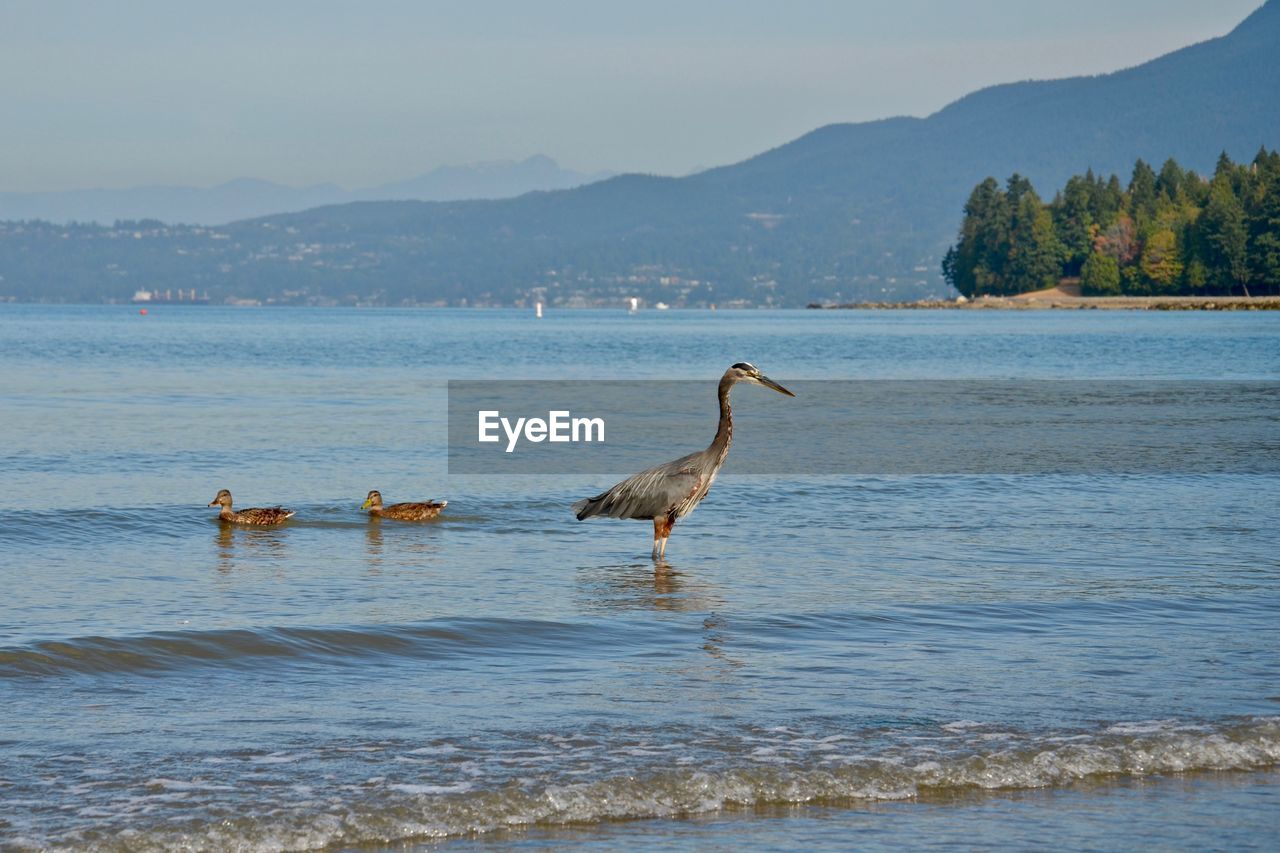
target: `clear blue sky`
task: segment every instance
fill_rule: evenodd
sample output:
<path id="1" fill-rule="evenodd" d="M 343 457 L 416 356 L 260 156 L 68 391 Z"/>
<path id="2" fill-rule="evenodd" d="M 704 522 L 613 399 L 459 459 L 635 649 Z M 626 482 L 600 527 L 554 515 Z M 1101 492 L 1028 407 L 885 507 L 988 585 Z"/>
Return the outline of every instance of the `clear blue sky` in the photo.
<path id="1" fill-rule="evenodd" d="M 691 169 L 737 161 L 827 123 L 930 113 L 971 90 L 994 83 L 1111 71 L 1229 31 L 1262 0 L 792 0 L 642 0 L 517 0 L 342 2 L 323 0 L 73 2 L 69 0 L 0 0 L 0 190 L 45 190 L 167 183 L 205 186 L 245 175 L 298 185 L 331 181 L 353 188 L 412 177 L 439 165 L 547 153 L 569 168 L 683 174 Z"/>

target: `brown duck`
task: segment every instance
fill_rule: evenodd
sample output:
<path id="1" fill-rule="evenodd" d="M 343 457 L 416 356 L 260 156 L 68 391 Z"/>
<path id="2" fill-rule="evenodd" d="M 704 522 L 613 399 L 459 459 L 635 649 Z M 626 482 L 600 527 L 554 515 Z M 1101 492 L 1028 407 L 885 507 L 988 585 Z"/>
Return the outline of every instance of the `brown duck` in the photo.
<path id="1" fill-rule="evenodd" d="M 371 489 L 361 509 L 368 509 L 370 516 L 394 519 L 404 521 L 423 521 L 436 518 L 447 505 L 447 501 L 433 501 L 413 503 L 399 503 L 384 507 L 382 497 L 379 491 Z"/>
<path id="2" fill-rule="evenodd" d="M 228 490 L 222 489 L 208 506 L 221 506 L 219 517 L 220 521 L 257 526 L 267 526 L 279 524 L 290 518 L 296 513 L 292 510 L 286 509 L 279 506 L 266 508 L 251 508 L 233 512 L 232 505 L 232 495 Z"/>

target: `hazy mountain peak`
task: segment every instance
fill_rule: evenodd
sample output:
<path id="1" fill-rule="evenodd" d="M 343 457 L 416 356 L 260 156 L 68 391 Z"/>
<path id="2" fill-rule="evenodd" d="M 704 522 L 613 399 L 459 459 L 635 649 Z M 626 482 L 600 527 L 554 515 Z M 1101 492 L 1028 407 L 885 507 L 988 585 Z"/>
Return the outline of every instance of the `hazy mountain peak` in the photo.
<path id="1" fill-rule="evenodd" d="M 1267 0 L 1262 5 L 1237 26 L 1233 32 L 1248 31 L 1261 27 L 1280 28 L 1280 0 Z"/>
<path id="2" fill-rule="evenodd" d="M 607 177 L 613 173 L 585 174 L 561 168 L 554 159 L 542 153 L 520 160 L 497 160 L 439 167 L 420 177 L 375 187 L 349 191 L 331 182 L 297 188 L 261 178 L 240 177 L 206 188 L 182 186 L 143 186 L 111 190 L 94 189 L 51 192 L 0 192 L 0 221 L 38 219 L 59 223 L 153 219 L 167 222 L 209 225 L 354 201 L 399 200 L 439 201 L 511 198 L 531 191 L 567 189 Z"/>

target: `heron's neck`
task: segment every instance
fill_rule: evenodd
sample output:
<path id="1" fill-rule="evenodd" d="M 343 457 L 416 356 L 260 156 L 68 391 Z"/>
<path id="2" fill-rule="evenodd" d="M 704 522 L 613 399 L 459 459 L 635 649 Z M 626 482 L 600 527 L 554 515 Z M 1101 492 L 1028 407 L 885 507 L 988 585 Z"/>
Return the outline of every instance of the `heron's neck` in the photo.
<path id="1" fill-rule="evenodd" d="M 716 434 L 710 448 L 714 450 L 722 457 L 727 452 L 732 440 L 732 415 L 730 401 L 730 391 L 734 382 L 727 376 L 720 381 L 718 392 L 720 415 Z"/>

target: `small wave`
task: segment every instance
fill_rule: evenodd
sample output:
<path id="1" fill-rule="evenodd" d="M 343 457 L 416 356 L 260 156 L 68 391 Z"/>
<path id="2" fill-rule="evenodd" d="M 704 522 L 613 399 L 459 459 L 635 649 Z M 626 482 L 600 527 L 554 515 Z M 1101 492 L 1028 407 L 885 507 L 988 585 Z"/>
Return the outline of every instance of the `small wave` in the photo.
<path id="1" fill-rule="evenodd" d="M 981 727 L 940 728 L 936 736 L 952 741 L 946 750 L 927 758 L 898 746 L 845 756 L 811 755 L 796 765 L 737 761 L 726 766 L 682 767 L 679 762 L 644 773 L 619 774 L 582 782 L 558 781 L 484 788 L 473 782 L 389 781 L 380 775 L 359 786 L 360 794 L 337 809 L 316 812 L 313 806 L 274 807 L 232 820 L 191 821 L 180 831 L 165 823 L 148 828 L 103 826 L 54 839 L 57 843 L 136 851 L 182 848 L 191 851 L 233 849 L 265 851 L 398 844 L 534 827 L 599 824 L 607 821 L 683 817 L 777 805 L 848 806 L 866 802 L 953 798 L 955 794 L 1038 789 L 1202 771 L 1261 771 L 1280 765 L 1280 716 L 1230 721 L 1214 725 L 1161 722 L 1116 725 L 1086 732 L 1070 731 L 1011 737 L 994 746 L 981 737 Z M 151 784 L 179 792 L 204 785 L 157 778 Z"/>
<path id="2" fill-rule="evenodd" d="M 54 676 L 78 674 L 155 673 L 201 667 L 248 667 L 273 659 L 322 662 L 339 665 L 373 657 L 432 659 L 499 653 L 507 656 L 527 654 L 581 654 L 627 648 L 649 641 L 651 632 L 666 630 L 652 626 L 479 618 L 438 620 L 427 624 L 345 628 L 290 627 L 286 628 L 162 632 L 132 637 L 87 637 L 0 648 L 0 678 Z"/>
<path id="3" fill-rule="evenodd" d="M 187 781 L 158 777 L 146 781 L 147 787 L 160 788 L 169 791 L 228 792 L 236 790 L 232 786 L 199 781 Z"/>
<path id="4" fill-rule="evenodd" d="M 416 795 L 424 794 L 428 795 L 462 793 L 471 790 L 473 786 L 469 783 L 464 782 L 450 785 L 404 784 L 400 783 L 389 785 L 390 789 L 398 792 Z"/>
<path id="5" fill-rule="evenodd" d="M 459 752 L 458 747 L 448 744 L 438 746 L 424 747 L 409 750 L 408 755 L 447 755 Z"/>

